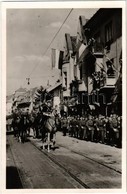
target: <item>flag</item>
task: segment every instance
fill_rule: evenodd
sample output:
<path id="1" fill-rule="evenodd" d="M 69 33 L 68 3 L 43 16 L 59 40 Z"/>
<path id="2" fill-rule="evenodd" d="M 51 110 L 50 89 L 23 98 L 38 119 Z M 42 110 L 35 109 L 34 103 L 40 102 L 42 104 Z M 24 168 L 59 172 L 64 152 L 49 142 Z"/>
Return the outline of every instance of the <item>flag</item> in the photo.
<path id="1" fill-rule="evenodd" d="M 63 57 L 63 51 L 57 50 L 59 49 L 53 49 L 52 47 L 51 60 L 52 64 L 52 68 L 61 69 L 62 69 Z"/>

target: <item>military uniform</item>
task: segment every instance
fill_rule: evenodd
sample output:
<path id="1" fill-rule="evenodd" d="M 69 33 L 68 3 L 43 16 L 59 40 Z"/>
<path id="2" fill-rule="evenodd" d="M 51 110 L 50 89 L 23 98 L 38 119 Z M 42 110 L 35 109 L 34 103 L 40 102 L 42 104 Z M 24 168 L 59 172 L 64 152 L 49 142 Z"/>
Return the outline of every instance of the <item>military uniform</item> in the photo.
<path id="1" fill-rule="evenodd" d="M 98 117 L 94 119 L 94 125 L 95 129 L 94 134 L 94 141 L 99 142 L 100 140 L 100 133 L 99 122 L 99 118 Z"/>
<path id="2" fill-rule="evenodd" d="M 69 124 L 70 132 L 69 130 L 69 134 L 72 138 L 74 134 L 74 117 L 71 117 Z"/>
<path id="3" fill-rule="evenodd" d="M 73 123 L 73 133 L 75 138 L 78 138 L 78 131 L 79 125 L 79 121 L 76 116 L 75 118 L 74 116 Z"/>
<path id="4" fill-rule="evenodd" d="M 106 117 L 105 121 L 106 123 L 106 143 L 110 144 L 111 142 L 111 136 L 112 138 L 111 134 L 112 136 L 111 131 L 111 124 L 110 126 L 111 117 Z"/>
<path id="5" fill-rule="evenodd" d="M 94 137 L 94 133 L 95 127 L 94 126 L 94 122 L 93 118 L 89 118 L 86 123 L 88 135 L 88 140 L 91 140 L 93 143 Z"/>
<path id="6" fill-rule="evenodd" d="M 20 115 L 18 111 L 13 113 L 12 126 L 14 133 L 14 137 L 16 137 L 18 132 L 19 125 L 20 119 Z"/>
<path id="7" fill-rule="evenodd" d="M 111 116 L 110 122 L 111 136 L 111 142 L 109 142 L 113 145 L 118 143 L 117 142 L 119 138 L 119 134 L 118 125 L 118 121 L 116 117 L 117 116 L 113 116 L 112 118 Z"/>
<path id="8" fill-rule="evenodd" d="M 80 138 L 79 137 L 81 126 L 81 122 L 80 117 L 77 117 L 76 122 L 76 129 L 75 133 L 76 131 L 75 136 L 76 138 Z"/>
<path id="9" fill-rule="evenodd" d="M 66 136 L 67 130 L 68 122 L 66 117 L 63 117 L 61 121 L 61 126 L 63 133 L 64 136 Z"/>
<path id="10" fill-rule="evenodd" d="M 122 147 L 122 117 L 120 115 L 118 118 L 118 126 L 119 134 L 118 145 L 117 143 L 118 147 Z"/>
<path id="11" fill-rule="evenodd" d="M 99 134 L 100 135 L 99 139 L 103 144 L 104 142 L 106 129 L 106 123 L 104 119 L 105 118 L 101 118 L 98 120 Z"/>
<path id="12" fill-rule="evenodd" d="M 87 119 L 83 117 L 82 116 L 80 123 L 80 139 L 81 139 L 85 140 L 87 137 L 87 129 L 86 125 Z"/>

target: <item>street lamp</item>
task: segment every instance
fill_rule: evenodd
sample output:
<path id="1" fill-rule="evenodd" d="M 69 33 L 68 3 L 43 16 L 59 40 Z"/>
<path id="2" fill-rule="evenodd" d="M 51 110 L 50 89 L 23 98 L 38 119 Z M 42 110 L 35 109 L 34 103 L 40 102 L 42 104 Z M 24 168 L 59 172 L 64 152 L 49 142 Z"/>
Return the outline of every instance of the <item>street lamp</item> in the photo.
<path id="1" fill-rule="evenodd" d="M 30 78 L 26 78 L 27 82 L 28 80 L 27 84 L 30 85 Z"/>

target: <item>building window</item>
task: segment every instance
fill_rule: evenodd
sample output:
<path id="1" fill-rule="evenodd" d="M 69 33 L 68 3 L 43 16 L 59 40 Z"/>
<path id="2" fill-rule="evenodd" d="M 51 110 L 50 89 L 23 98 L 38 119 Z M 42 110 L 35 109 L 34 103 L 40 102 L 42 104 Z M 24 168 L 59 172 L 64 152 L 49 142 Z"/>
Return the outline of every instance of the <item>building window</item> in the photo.
<path id="1" fill-rule="evenodd" d="M 101 41 L 100 31 L 98 31 L 94 36 L 95 42 L 93 48 L 93 53 L 103 53 L 103 45 Z"/>
<path id="2" fill-rule="evenodd" d="M 112 32 L 112 22 L 109 22 L 105 27 L 105 42 L 108 43 L 106 42 L 111 42 L 112 40 L 113 35 Z"/>
<path id="3" fill-rule="evenodd" d="M 67 72 L 64 72 L 64 82 L 66 88 L 67 86 Z"/>
<path id="4" fill-rule="evenodd" d="M 77 67 L 78 66 L 74 65 L 74 77 L 77 77 Z"/>
<path id="5" fill-rule="evenodd" d="M 105 27 L 105 48 L 108 54 L 109 50 L 110 52 L 110 47 L 112 42 L 113 36 L 112 26 L 112 22 L 109 22 Z"/>
<path id="6" fill-rule="evenodd" d="M 100 36 L 100 31 L 98 31 L 94 36 L 95 41 L 98 43 L 102 42 L 101 41 Z"/>
<path id="7" fill-rule="evenodd" d="M 108 60 L 106 63 L 107 67 L 107 74 L 108 78 L 114 78 L 115 76 L 115 71 L 113 67 L 114 61 L 114 59 L 110 59 L 112 60 Z"/>

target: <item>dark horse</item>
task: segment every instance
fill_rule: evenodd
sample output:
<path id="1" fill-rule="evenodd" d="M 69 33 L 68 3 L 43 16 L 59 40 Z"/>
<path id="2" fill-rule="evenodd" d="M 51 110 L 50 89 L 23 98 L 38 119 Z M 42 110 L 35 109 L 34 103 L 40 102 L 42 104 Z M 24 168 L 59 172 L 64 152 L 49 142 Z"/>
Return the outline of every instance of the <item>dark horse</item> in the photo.
<path id="1" fill-rule="evenodd" d="M 27 135 L 27 131 L 29 127 L 29 122 L 30 122 L 27 115 L 23 114 L 25 115 L 21 115 L 19 125 L 19 141 L 23 143 L 26 141 Z"/>
<path id="2" fill-rule="evenodd" d="M 48 153 L 50 150 L 50 145 L 52 141 L 52 145 L 54 149 L 55 145 L 56 139 L 56 127 L 55 118 L 52 116 L 46 116 L 46 118 L 42 121 L 44 121 L 42 127 L 42 146 L 44 150 L 45 148 L 45 142 L 47 145 Z"/>

